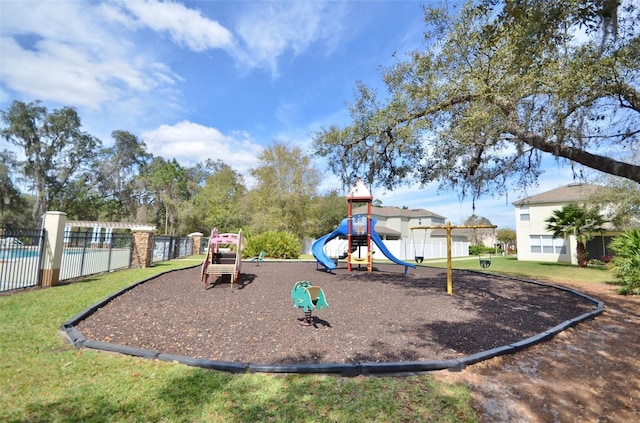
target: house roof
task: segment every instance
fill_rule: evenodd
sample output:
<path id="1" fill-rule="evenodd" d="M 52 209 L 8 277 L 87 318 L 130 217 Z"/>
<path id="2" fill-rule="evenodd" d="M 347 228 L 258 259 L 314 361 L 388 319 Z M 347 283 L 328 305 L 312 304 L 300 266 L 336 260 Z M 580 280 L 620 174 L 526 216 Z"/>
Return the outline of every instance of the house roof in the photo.
<path id="1" fill-rule="evenodd" d="M 581 183 L 574 183 L 564 186 L 519 200 L 512 203 L 514 206 L 518 206 L 536 204 L 542 204 L 563 203 L 582 202 L 586 201 L 590 197 L 601 187 L 597 185 Z"/>
<path id="2" fill-rule="evenodd" d="M 393 236 L 400 236 L 401 234 L 402 233 L 398 231 L 378 224 L 374 228 L 378 235 Z"/>
<path id="3" fill-rule="evenodd" d="M 371 212 L 373 216 L 390 217 L 399 217 L 422 218 L 427 218 L 432 217 L 444 219 L 444 216 L 439 215 L 428 210 L 420 208 L 418 209 L 408 209 L 391 206 L 386 206 L 384 207 L 372 207 Z M 367 206 L 361 206 L 353 209 L 353 214 L 367 214 Z"/>

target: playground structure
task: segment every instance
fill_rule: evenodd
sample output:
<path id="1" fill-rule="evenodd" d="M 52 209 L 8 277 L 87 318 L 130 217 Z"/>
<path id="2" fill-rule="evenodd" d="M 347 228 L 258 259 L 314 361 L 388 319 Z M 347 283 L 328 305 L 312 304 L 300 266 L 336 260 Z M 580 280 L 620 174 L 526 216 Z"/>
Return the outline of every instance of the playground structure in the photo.
<path id="1" fill-rule="evenodd" d="M 301 324 L 305 326 L 313 325 L 314 321 L 312 314 L 312 310 L 316 307 L 318 311 L 328 307 L 323 290 L 317 286 L 313 286 L 310 281 L 299 281 L 294 286 L 291 292 L 291 297 L 294 303 L 294 308 L 302 308 L 305 314 L 304 318 L 299 319 Z"/>
<path id="2" fill-rule="evenodd" d="M 348 271 L 352 271 L 352 265 L 356 264 L 360 265 L 366 263 L 368 272 L 372 273 L 372 261 L 371 240 L 372 236 L 371 208 L 373 197 L 361 178 L 359 178 L 354 186 L 349 192 L 347 196 L 348 207 L 347 228 L 348 249 L 347 252 L 347 265 Z M 354 217 L 352 213 L 353 202 L 365 202 L 367 206 L 367 216 L 358 215 Z M 365 258 L 357 257 L 353 256 L 354 249 L 358 249 L 362 246 L 366 246 L 367 250 L 367 254 Z"/>
<path id="3" fill-rule="evenodd" d="M 498 226 L 494 225 L 464 225 L 452 226 L 449 221 L 443 226 L 422 226 L 410 227 L 411 231 L 418 230 L 441 229 L 446 230 L 447 248 L 447 291 L 450 296 L 453 292 L 452 269 L 451 236 L 451 231 L 457 229 L 472 229 L 491 228 L 495 230 Z M 480 264 L 482 268 L 488 268 L 491 263 L 491 257 L 490 254 L 488 258 L 483 257 L 479 257 Z M 422 262 L 422 257 L 416 256 L 416 262 Z"/>
<path id="4" fill-rule="evenodd" d="M 208 279 L 210 275 L 214 275 L 214 282 L 224 275 L 230 275 L 231 288 L 240 277 L 242 261 L 242 252 L 246 245 L 246 239 L 242 237 L 242 231 L 236 234 L 232 233 L 225 233 L 219 234 L 215 227 L 211 233 L 209 240 L 205 259 L 202 265 L 201 274 L 201 280 L 204 284 L 205 290 L 208 286 Z"/>
<path id="5" fill-rule="evenodd" d="M 415 268 L 414 264 L 405 262 L 397 258 L 389 251 L 380 237 L 375 231 L 376 220 L 371 217 L 371 205 L 373 197 L 362 180 L 358 180 L 347 196 L 348 206 L 348 215 L 334 231 L 317 239 L 312 246 L 312 253 L 318 264 L 322 265 L 328 272 L 337 268 L 337 259 L 331 259 L 324 253 L 324 247 L 327 242 L 339 236 L 346 236 L 348 244 L 346 259 L 348 272 L 352 271 L 354 265 L 366 265 L 369 273 L 373 271 L 373 260 L 372 241 L 383 255 L 394 263 L 404 266 L 406 275 L 409 267 Z M 367 202 L 367 215 L 352 215 L 353 206 L 354 202 L 358 203 Z M 366 247 L 366 256 L 354 255 L 355 251 L 360 251 L 360 247 Z"/>

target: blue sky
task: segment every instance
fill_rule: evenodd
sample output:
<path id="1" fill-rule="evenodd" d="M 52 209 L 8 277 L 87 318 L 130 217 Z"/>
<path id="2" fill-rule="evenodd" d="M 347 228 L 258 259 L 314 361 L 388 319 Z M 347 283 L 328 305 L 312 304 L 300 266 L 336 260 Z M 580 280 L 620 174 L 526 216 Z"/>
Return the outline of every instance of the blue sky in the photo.
<path id="1" fill-rule="evenodd" d="M 401 60 L 411 49 L 424 48 L 422 4 L 455 4 L 451 1 L 193 1 L 173 2 L 116 0 L 112 1 L 23 1 L 0 0 L 0 109 L 5 109 L 15 100 L 28 102 L 40 99 L 50 110 L 67 105 L 77 108 L 85 130 L 110 145 L 112 130 L 128 130 L 144 140 L 150 153 L 190 166 L 208 159 L 221 159 L 243 174 L 255 165 L 260 150 L 276 141 L 310 150 L 312 132 L 332 124 L 343 125 L 350 122 L 345 102 L 352 100 L 357 80 L 371 86 L 381 86 L 380 67 L 394 64 L 394 52 Z M 372 194 L 386 205 L 426 208 L 445 217 L 456 225 L 473 213 L 471 199 L 460 201 L 456 193 L 439 191 L 436 185 L 422 189 L 407 187 L 390 192 L 375 189 Z M 477 202 L 475 213 L 502 227 L 516 227 L 512 202 L 524 196 L 520 191 L 508 197 L 486 198 Z M 571 169 L 550 162 L 550 169 L 528 196 L 571 182 Z M 337 178 L 326 172 L 322 188 L 338 187 Z"/>

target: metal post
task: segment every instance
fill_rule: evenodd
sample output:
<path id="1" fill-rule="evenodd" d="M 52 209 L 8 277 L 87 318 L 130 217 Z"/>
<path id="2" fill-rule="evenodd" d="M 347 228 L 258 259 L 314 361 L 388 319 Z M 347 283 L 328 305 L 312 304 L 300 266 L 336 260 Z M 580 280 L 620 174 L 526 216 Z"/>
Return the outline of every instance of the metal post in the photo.
<path id="1" fill-rule="evenodd" d="M 368 273 L 371 273 L 373 269 L 372 261 L 371 238 L 371 232 L 372 228 L 371 221 L 371 203 L 370 199 L 367 203 L 367 255 L 368 253 L 367 261 L 368 261 L 367 265 Z"/>
<path id="2" fill-rule="evenodd" d="M 350 198 L 348 200 L 347 235 L 348 244 L 347 265 L 347 269 L 350 273 L 352 271 L 352 267 L 351 263 L 352 257 L 352 202 Z"/>
<path id="3" fill-rule="evenodd" d="M 453 292 L 452 271 L 452 258 L 451 243 L 452 239 L 451 234 L 451 222 L 447 221 L 446 227 L 447 241 L 447 291 L 450 296 Z"/>

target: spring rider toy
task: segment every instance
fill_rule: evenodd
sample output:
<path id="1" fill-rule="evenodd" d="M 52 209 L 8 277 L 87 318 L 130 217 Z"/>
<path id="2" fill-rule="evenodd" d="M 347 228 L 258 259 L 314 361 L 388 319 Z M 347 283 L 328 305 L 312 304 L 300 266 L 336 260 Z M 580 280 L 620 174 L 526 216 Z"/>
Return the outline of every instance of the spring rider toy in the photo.
<path id="1" fill-rule="evenodd" d="M 291 297 L 294 303 L 294 308 L 302 308 L 305 314 L 304 318 L 298 319 L 303 326 L 309 326 L 314 324 L 314 319 L 312 315 L 312 311 L 315 307 L 319 311 L 328 307 L 323 290 L 317 286 L 312 286 L 311 281 L 298 281 L 294 286 L 291 292 Z"/>

